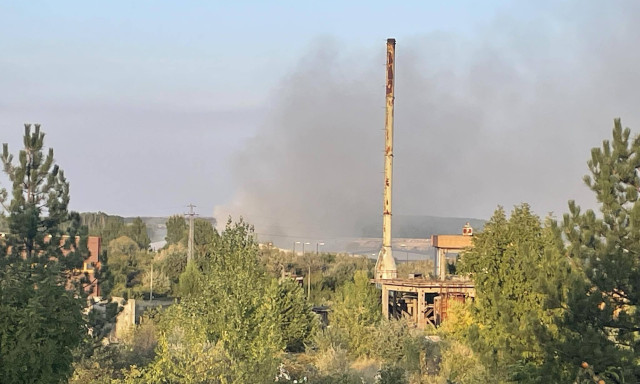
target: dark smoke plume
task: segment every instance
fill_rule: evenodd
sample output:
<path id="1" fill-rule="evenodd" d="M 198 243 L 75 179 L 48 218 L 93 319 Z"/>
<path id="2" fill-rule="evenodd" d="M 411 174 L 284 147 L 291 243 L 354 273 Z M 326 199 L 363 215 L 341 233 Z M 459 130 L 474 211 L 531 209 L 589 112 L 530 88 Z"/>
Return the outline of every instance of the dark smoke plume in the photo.
<path id="1" fill-rule="evenodd" d="M 581 181 L 591 149 L 610 136 L 613 118 L 621 116 L 623 123 L 640 133 L 640 71 L 639 28 L 640 2 L 578 2 L 556 4 L 532 13 L 525 22 L 498 15 L 494 23 L 478 29 L 474 37 L 437 33 L 398 40 L 396 68 L 397 72 L 393 211 L 397 214 L 488 218 L 498 204 L 510 209 L 513 205 L 528 201 L 541 216 L 550 212 L 559 217 L 565 210 L 569 198 L 593 207 L 592 195 Z M 273 93 L 270 117 L 232 165 L 238 190 L 233 202 L 215 209 L 216 217 L 243 215 L 258 228 L 258 232 L 306 237 L 357 235 L 361 227 L 381 217 L 384 109 L 384 39 L 375 52 L 348 52 L 334 39 L 317 40 Z"/>

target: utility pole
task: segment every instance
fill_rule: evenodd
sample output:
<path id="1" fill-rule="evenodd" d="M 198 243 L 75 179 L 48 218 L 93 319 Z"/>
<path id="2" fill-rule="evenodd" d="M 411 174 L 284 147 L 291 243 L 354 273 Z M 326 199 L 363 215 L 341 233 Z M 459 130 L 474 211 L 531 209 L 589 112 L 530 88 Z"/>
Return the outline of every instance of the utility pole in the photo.
<path id="1" fill-rule="evenodd" d="M 194 233 L 194 218 L 196 214 L 193 210 L 196 206 L 192 204 L 189 204 L 188 206 L 190 210 L 185 215 L 189 217 L 189 229 L 188 244 L 188 248 L 187 263 L 188 263 L 192 260 L 193 256 Z"/>
<path id="2" fill-rule="evenodd" d="M 154 300 L 153 299 L 153 262 L 151 265 L 151 270 L 150 287 L 150 301 Z"/>
<path id="3" fill-rule="evenodd" d="M 311 261 L 309 261 L 309 267 L 308 276 L 309 274 L 308 283 L 308 300 L 310 300 L 311 284 Z M 316 245 L 316 259 L 318 259 L 319 253 L 319 246 L 324 246 L 325 243 L 323 242 L 317 242 Z"/>
<path id="4" fill-rule="evenodd" d="M 310 298 L 311 276 L 311 261 L 312 260 L 308 259 L 308 279 L 307 277 L 308 283 L 308 295 L 307 299 L 309 302 Z M 310 245 L 310 243 L 308 242 L 302 242 L 302 255 L 304 259 L 305 257 L 305 245 Z"/>

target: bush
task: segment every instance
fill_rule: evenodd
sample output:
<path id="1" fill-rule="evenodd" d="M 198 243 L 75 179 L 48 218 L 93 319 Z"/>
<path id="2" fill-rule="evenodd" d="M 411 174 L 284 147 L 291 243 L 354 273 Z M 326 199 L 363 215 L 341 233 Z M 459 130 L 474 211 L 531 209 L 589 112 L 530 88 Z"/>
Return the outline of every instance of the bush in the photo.
<path id="1" fill-rule="evenodd" d="M 377 376 L 376 380 L 376 384 L 408 384 L 406 373 L 404 369 L 400 367 L 388 365 L 380 369 Z"/>
<path id="2" fill-rule="evenodd" d="M 349 360 L 347 355 L 347 351 L 338 346 L 332 346 L 317 355 L 315 364 L 320 373 L 325 375 L 346 374 L 349 370 Z"/>

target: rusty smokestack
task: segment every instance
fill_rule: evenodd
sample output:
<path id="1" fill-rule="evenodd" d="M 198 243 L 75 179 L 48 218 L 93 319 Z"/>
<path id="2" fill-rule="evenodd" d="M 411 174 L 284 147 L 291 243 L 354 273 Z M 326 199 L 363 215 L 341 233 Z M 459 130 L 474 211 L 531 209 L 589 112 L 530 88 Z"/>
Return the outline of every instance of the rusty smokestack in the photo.
<path id="1" fill-rule="evenodd" d="M 395 39 L 389 38 L 387 41 L 386 80 L 386 101 L 385 124 L 385 148 L 383 208 L 383 216 L 382 247 L 377 260 L 376 267 L 376 279 L 391 279 L 397 277 L 397 270 L 395 260 L 392 254 L 391 241 L 392 207 L 392 179 L 393 157 L 393 133 L 394 99 L 395 61 Z"/>

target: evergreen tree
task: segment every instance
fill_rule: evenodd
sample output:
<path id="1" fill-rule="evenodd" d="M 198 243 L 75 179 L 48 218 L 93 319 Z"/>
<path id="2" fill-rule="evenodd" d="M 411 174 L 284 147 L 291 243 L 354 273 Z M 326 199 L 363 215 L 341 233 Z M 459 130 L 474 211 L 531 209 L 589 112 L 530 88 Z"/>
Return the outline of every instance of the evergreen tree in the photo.
<path id="1" fill-rule="evenodd" d="M 549 219 L 544 226 L 526 203 L 514 208 L 510 218 L 506 217 L 504 210 L 500 206 L 485 226 L 483 232 L 474 236 L 473 247 L 463 254 L 460 264 L 461 273 L 469 273 L 475 283 L 476 297 L 472 308 L 473 322 L 469 329 L 469 337 L 471 344 L 496 378 L 526 382 L 533 376 L 536 380 L 558 381 L 565 377 L 562 368 L 555 359 L 556 346 L 553 341 L 562 339 L 559 326 L 566 305 L 567 285 L 570 269 L 565 257 L 559 230 L 554 222 Z"/>
<path id="2" fill-rule="evenodd" d="M 194 219 L 194 257 L 204 257 L 210 245 L 214 239 L 217 234 L 217 232 L 210 221 L 203 219 Z"/>
<path id="3" fill-rule="evenodd" d="M 623 129 L 619 120 L 615 119 L 612 141 L 605 140 L 601 148 L 593 148 L 588 163 L 590 174 L 584 177 L 585 184 L 595 193 L 599 206 L 600 215 L 589 209 L 583 213 L 573 200 L 569 202 L 570 213 L 564 215 L 564 232 L 570 244 L 569 251 L 573 261 L 584 272 L 583 280 L 577 282 L 567 323 L 574 331 L 571 350 L 574 354 L 575 364 L 582 360 L 587 361 L 596 373 L 600 373 L 614 382 L 640 382 L 640 374 L 640 311 L 640 203 L 639 199 L 640 181 L 640 137 L 631 138 L 630 128 Z"/>
<path id="4" fill-rule="evenodd" d="M 9 229 L 8 223 L 6 217 L 5 218 L 4 214 L 0 214 L 0 232 L 7 232 Z"/>
<path id="5" fill-rule="evenodd" d="M 279 317 L 278 321 L 285 346 L 288 351 L 293 352 L 304 352 L 305 345 L 309 340 L 316 324 L 316 319 L 315 315 L 311 310 L 311 306 L 305 295 L 304 289 L 298 283 L 292 279 L 284 279 L 279 281 L 273 278 L 267 296 L 275 298 L 277 313 Z"/>
<path id="6" fill-rule="evenodd" d="M 53 150 L 44 151 L 44 133 L 40 131 L 40 126 L 25 125 L 24 149 L 19 152 L 18 162 L 14 163 L 6 143 L 3 147 L 2 160 L 5 172 L 12 184 L 11 199 L 8 203 L 9 194 L 5 188 L 0 189 L 0 201 L 8 214 L 9 233 L 0 243 L 0 374 L 3 383 L 57 383 L 63 381 L 71 374 L 72 352 L 86 334 L 85 320 L 82 315 L 83 301 L 83 288 L 81 284 L 69 284 L 71 278 L 79 278 L 74 271 L 88 255 L 86 244 L 86 230 L 81 230 L 79 214 L 68 213 L 69 185 L 61 169 L 54 163 Z"/>

